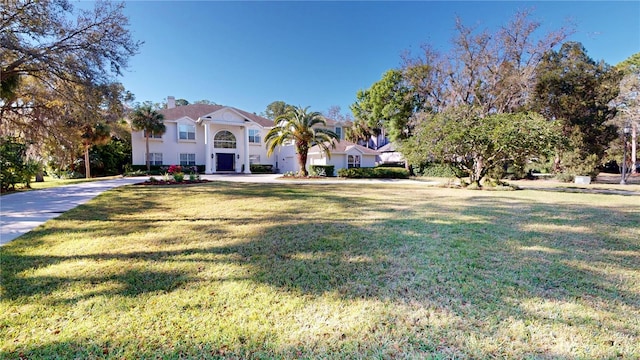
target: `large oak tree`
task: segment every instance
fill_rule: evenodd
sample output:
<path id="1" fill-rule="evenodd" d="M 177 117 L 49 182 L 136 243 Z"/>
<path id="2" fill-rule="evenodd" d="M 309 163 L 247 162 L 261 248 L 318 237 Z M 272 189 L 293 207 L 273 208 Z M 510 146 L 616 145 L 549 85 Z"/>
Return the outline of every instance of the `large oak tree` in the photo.
<path id="1" fill-rule="evenodd" d="M 58 162 L 68 162 L 76 156 L 86 141 L 85 130 L 99 122 L 108 122 L 122 115 L 124 108 L 123 104 L 132 97 L 117 82 L 117 78 L 128 64 L 129 58 L 137 53 L 141 43 L 132 39 L 128 26 L 128 19 L 123 13 L 124 4 L 107 1 L 97 1 L 91 10 L 76 9 L 69 0 L 19 0 L 5 2 L 0 9 L 0 134 L 16 136 L 31 144 L 33 151 L 55 157 Z"/>

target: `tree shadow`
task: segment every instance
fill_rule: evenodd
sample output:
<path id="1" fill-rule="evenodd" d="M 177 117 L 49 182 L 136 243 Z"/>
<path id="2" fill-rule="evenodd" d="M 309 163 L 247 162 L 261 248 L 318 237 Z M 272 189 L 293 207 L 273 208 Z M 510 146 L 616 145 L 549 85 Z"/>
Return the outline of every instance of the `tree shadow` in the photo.
<path id="1" fill-rule="evenodd" d="M 353 215 L 341 219 L 320 216 L 305 208 L 266 216 L 260 232 L 233 243 L 204 240 L 173 249 L 155 248 L 137 251 L 59 256 L 22 254 L 19 246 L 1 249 L 3 298 L 21 302 L 32 296 L 50 294 L 69 282 L 116 283 L 121 285 L 87 295 L 118 295 L 130 297 L 157 292 L 169 292 L 212 281 L 201 277 L 197 269 L 213 265 L 243 267 L 242 280 L 267 285 L 284 294 L 317 298 L 328 295 L 351 301 L 361 299 L 431 308 L 449 312 L 469 322 L 467 332 L 480 339 L 498 337 L 499 323 L 488 327 L 486 323 L 509 319 L 527 321 L 533 318 L 548 326 L 562 321 L 568 326 L 578 325 L 598 331 L 602 325 L 620 333 L 628 331 L 605 319 L 601 325 L 572 317 L 547 318 L 532 311 L 526 301 L 540 298 L 551 303 L 580 303 L 618 314 L 623 308 L 640 313 L 640 293 L 621 286 L 617 275 L 598 270 L 599 266 L 639 273 L 640 242 L 634 237 L 640 225 L 638 210 L 609 209 L 606 213 L 596 205 L 574 204 L 555 205 L 514 196 L 469 196 L 462 205 L 450 203 L 447 198 L 434 192 L 432 198 L 409 203 L 403 198 L 394 200 L 393 195 L 365 198 L 357 196 L 356 187 L 350 188 L 353 192 L 319 191 L 327 188 L 317 186 L 273 188 L 267 192 L 260 186 L 234 185 L 200 189 L 199 197 L 215 191 L 217 199 L 249 199 L 262 194 L 277 201 L 296 201 L 308 196 L 324 203 L 338 213 Z M 26 278 L 21 275 L 25 270 L 43 268 L 70 260 L 115 261 L 160 264 L 177 261 L 198 264 L 181 270 L 161 271 L 138 267 L 117 273 L 74 278 L 49 276 Z M 233 233 L 214 225 L 222 221 L 231 228 L 261 220 L 249 212 L 246 218 L 196 218 L 184 224 L 186 228 L 214 239 L 225 239 Z M 119 207 L 103 221 L 109 224 L 132 224 L 130 231 L 150 231 L 150 225 L 143 221 L 117 219 L 128 214 L 126 207 Z M 230 273 L 217 277 L 215 281 L 238 281 L 238 277 Z M 294 350 L 317 356 L 317 352 L 303 344 Z M 448 344 L 464 351 L 469 346 L 451 338 Z M 157 244 L 175 244 L 175 239 L 159 238 Z M 174 220 L 155 220 L 171 226 Z M 250 346 L 239 346 L 243 350 L 254 351 Z M 488 358 L 500 353 L 484 353 Z M 212 353 L 221 350 L 211 345 Z M 90 204 L 85 211 L 94 211 Z M 603 222 L 603 213 L 610 219 Z"/>

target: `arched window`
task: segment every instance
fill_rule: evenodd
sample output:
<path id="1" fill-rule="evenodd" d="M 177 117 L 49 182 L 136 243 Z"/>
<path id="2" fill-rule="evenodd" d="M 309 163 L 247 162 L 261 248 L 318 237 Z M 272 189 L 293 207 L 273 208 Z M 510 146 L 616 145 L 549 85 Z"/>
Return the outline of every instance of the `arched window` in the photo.
<path id="1" fill-rule="evenodd" d="M 217 148 L 231 148 L 235 149 L 236 147 L 236 139 L 234 135 L 230 132 L 228 131 L 221 131 L 217 133 L 216 134 L 214 138 L 214 147 Z"/>

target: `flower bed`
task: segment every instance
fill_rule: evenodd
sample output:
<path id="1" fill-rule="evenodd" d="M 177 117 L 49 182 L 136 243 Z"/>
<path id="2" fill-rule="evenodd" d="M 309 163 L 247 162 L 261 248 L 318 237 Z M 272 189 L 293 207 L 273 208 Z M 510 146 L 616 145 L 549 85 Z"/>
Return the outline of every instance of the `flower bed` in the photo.
<path id="1" fill-rule="evenodd" d="M 195 180 L 184 180 L 179 182 L 174 180 L 150 180 L 152 179 L 142 182 L 134 184 L 137 185 L 165 185 L 163 186 L 170 185 L 185 185 L 192 184 L 207 183 L 212 181 L 210 180 L 203 179 Z"/>

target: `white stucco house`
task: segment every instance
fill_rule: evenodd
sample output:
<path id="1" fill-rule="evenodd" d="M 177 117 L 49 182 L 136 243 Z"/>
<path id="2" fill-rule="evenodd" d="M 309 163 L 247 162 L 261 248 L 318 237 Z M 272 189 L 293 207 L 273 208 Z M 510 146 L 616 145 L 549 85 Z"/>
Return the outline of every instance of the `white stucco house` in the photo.
<path id="1" fill-rule="evenodd" d="M 274 156 L 267 156 L 263 138 L 273 125 L 273 121 L 233 107 L 218 105 L 194 104 L 176 107 L 174 97 L 168 97 L 167 108 L 159 111 L 164 117 L 166 132 L 160 136 L 151 135 L 149 148 L 151 165 L 203 165 L 206 173 L 228 172 L 239 173 L 250 173 L 250 164 L 274 164 Z M 145 137 L 143 131 L 132 131 L 132 165 L 146 165 Z"/>
<path id="2" fill-rule="evenodd" d="M 167 108 L 158 111 L 163 114 L 166 130 L 165 134 L 150 137 L 149 149 L 151 165 L 176 165 L 204 167 L 205 173 L 250 173 L 250 164 L 270 165 L 280 173 L 299 171 L 294 145 L 284 146 L 276 150 L 271 156 L 267 156 L 267 150 L 264 141 L 266 134 L 274 125 L 273 121 L 257 115 L 233 107 L 220 105 L 193 104 L 176 107 L 174 97 L 167 97 Z M 146 165 L 146 149 L 144 133 L 140 131 L 132 131 L 132 165 Z M 343 136 L 342 124 L 331 120 L 326 123 L 328 128 Z M 323 154 L 316 154 L 313 160 L 309 160 L 307 164 L 321 164 Z M 375 161 L 369 162 L 368 156 L 360 166 L 375 166 Z M 336 166 L 336 171 L 342 167 L 348 167 L 346 156 L 342 166 Z M 332 163 L 337 160 L 327 160 Z"/>
<path id="3" fill-rule="evenodd" d="M 336 173 L 340 168 L 367 167 L 375 167 L 377 158 L 379 155 L 378 151 L 344 140 L 335 143 L 335 148 L 329 147 L 330 153 L 330 157 L 317 145 L 310 148 L 308 155 L 308 165 L 334 165 Z"/>

